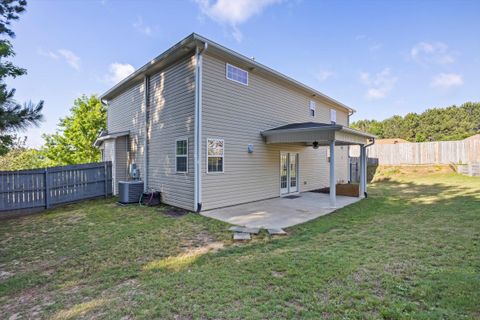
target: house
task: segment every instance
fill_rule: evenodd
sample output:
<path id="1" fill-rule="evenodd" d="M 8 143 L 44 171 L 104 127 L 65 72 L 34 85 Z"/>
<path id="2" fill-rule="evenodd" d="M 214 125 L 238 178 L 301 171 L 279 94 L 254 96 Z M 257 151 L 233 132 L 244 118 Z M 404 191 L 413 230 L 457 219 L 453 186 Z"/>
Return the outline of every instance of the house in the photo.
<path id="1" fill-rule="evenodd" d="M 347 127 L 353 109 L 303 84 L 238 53 L 196 34 L 191 34 L 120 82 L 101 96 L 108 109 L 107 132 L 98 138 L 96 144 L 102 149 L 103 159 L 113 163 L 114 193 L 119 181 L 131 179 L 129 175 L 131 165 L 136 165 L 147 190 L 161 191 L 163 203 L 195 211 L 207 210 L 317 189 L 342 181 L 348 181 L 348 145 L 361 145 L 363 150 L 374 137 Z M 331 188 L 330 204 L 335 207 L 335 188 Z M 360 188 L 366 189 L 365 182 Z"/>

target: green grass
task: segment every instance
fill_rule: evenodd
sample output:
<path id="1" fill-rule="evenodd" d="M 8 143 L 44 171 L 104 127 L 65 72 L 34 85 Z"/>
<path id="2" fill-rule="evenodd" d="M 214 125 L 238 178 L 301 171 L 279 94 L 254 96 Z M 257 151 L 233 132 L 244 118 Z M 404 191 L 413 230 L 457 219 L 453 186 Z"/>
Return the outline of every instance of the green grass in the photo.
<path id="1" fill-rule="evenodd" d="M 395 171 L 381 172 L 382 180 L 369 186 L 369 198 L 329 215 L 290 229 L 287 237 L 272 238 L 263 233 L 247 244 L 233 244 L 226 224 L 193 214 L 177 218 L 167 217 L 160 208 L 120 207 L 111 200 L 91 201 L 52 210 L 46 213 L 14 220 L 0 221 L 0 314 L 7 319 L 13 315 L 35 318 L 69 319 L 74 318 L 148 319 L 153 318 L 177 319 L 206 318 L 222 319 L 295 318 L 362 318 L 471 319 L 480 317 L 480 179 L 451 174 L 405 174 Z"/>

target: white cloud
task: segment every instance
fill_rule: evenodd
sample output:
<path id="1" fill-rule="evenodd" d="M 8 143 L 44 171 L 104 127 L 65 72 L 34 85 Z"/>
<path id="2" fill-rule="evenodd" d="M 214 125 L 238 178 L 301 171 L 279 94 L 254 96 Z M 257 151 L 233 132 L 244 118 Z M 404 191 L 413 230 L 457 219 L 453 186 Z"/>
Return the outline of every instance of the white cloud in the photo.
<path id="1" fill-rule="evenodd" d="M 334 76 L 334 72 L 329 70 L 323 70 L 315 74 L 315 78 L 320 82 L 321 82 L 325 81 L 333 76 Z"/>
<path id="2" fill-rule="evenodd" d="M 137 31 L 143 34 L 148 36 L 152 35 L 153 30 L 152 27 L 149 26 L 144 24 L 143 18 L 140 15 L 132 25 Z"/>
<path id="3" fill-rule="evenodd" d="M 418 42 L 410 51 L 410 57 L 415 61 L 421 64 L 425 64 L 432 63 L 444 65 L 445 64 L 450 64 L 455 62 L 455 58 L 449 50 L 447 44 L 440 42 Z"/>
<path id="4" fill-rule="evenodd" d="M 77 70 L 81 69 L 80 68 L 80 61 L 81 59 L 76 54 L 69 50 L 65 49 L 59 49 L 55 51 L 46 51 L 41 48 L 40 47 L 37 51 L 39 55 L 47 57 L 56 60 L 63 60 L 73 68 Z"/>
<path id="5" fill-rule="evenodd" d="M 213 2 L 210 0 L 196 0 L 202 13 L 218 23 L 228 25 L 233 28 L 232 34 L 237 41 L 241 41 L 242 37 L 242 34 L 238 27 L 240 25 L 252 17 L 261 13 L 268 6 L 282 2 L 282 0 L 217 0 Z"/>
<path id="6" fill-rule="evenodd" d="M 115 84 L 119 82 L 124 79 L 135 71 L 135 69 L 132 65 L 128 64 L 116 63 L 112 63 L 109 67 L 109 73 L 106 77 L 106 81 L 110 83 Z"/>
<path id="7" fill-rule="evenodd" d="M 452 73 L 448 74 L 444 73 L 440 73 L 442 74 L 439 74 L 433 78 L 430 85 L 434 88 L 447 89 L 454 87 L 462 86 L 464 82 L 462 76 L 458 74 L 454 74 Z"/>
<path id="8" fill-rule="evenodd" d="M 81 69 L 80 68 L 80 58 L 75 54 L 71 51 L 66 49 L 60 49 L 59 51 L 58 49 L 58 54 L 72 67 L 77 70 Z"/>
<path id="9" fill-rule="evenodd" d="M 398 78 L 392 75 L 389 68 L 384 68 L 382 71 L 375 74 L 371 74 L 367 72 L 362 72 L 360 75 L 360 79 L 363 84 L 367 86 L 367 91 L 365 95 L 366 98 L 372 100 L 376 100 L 384 98 L 388 95 L 395 85 L 398 79 Z"/>

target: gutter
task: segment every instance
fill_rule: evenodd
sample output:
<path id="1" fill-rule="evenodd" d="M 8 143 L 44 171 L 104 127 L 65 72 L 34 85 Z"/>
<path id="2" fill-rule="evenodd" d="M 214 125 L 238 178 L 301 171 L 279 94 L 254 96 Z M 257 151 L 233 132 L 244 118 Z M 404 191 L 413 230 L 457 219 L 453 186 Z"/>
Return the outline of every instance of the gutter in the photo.
<path id="1" fill-rule="evenodd" d="M 201 211 L 202 205 L 202 198 L 201 167 L 202 131 L 202 76 L 203 70 L 202 66 L 203 62 L 203 54 L 208 48 L 208 43 L 205 42 L 202 50 L 197 45 L 195 53 L 195 114 L 194 129 L 194 161 L 195 165 L 194 172 L 194 211 L 198 213 Z"/>

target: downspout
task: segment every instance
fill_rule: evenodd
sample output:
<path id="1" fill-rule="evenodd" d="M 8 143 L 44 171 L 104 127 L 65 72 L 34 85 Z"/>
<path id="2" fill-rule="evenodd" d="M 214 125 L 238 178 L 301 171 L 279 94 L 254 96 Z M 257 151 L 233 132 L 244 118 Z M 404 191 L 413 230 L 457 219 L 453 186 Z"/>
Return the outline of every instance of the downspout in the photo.
<path id="1" fill-rule="evenodd" d="M 149 82 L 150 78 L 147 74 L 144 77 L 144 94 L 145 116 L 145 127 L 144 150 L 144 185 L 144 192 L 147 192 L 148 188 L 148 142 L 149 124 L 148 120 L 149 112 Z"/>
<path id="2" fill-rule="evenodd" d="M 196 212 L 200 212 L 202 207 L 201 172 L 201 150 L 202 142 L 201 144 L 202 130 L 202 66 L 203 58 L 202 54 L 208 49 L 208 43 L 205 42 L 202 50 L 197 45 L 195 53 L 195 106 L 194 135 L 194 161 L 195 165 L 194 174 L 194 209 Z"/>
<path id="3" fill-rule="evenodd" d="M 351 169 L 350 152 L 350 145 L 348 145 L 347 148 L 347 152 L 348 166 L 347 170 L 348 174 L 348 176 L 350 183 L 352 182 L 351 180 L 352 174 Z M 348 111 L 347 122 L 347 127 L 351 126 L 350 125 L 350 116 L 356 111 L 352 110 L 350 110 Z"/>
<path id="4" fill-rule="evenodd" d="M 364 146 L 363 145 L 365 161 L 365 167 L 364 172 L 361 173 L 364 174 L 364 194 L 365 198 L 368 198 L 367 187 L 368 182 L 367 184 L 368 173 L 367 175 L 368 169 L 368 163 L 367 148 L 375 144 L 375 138 L 372 138 L 372 142 Z"/>

